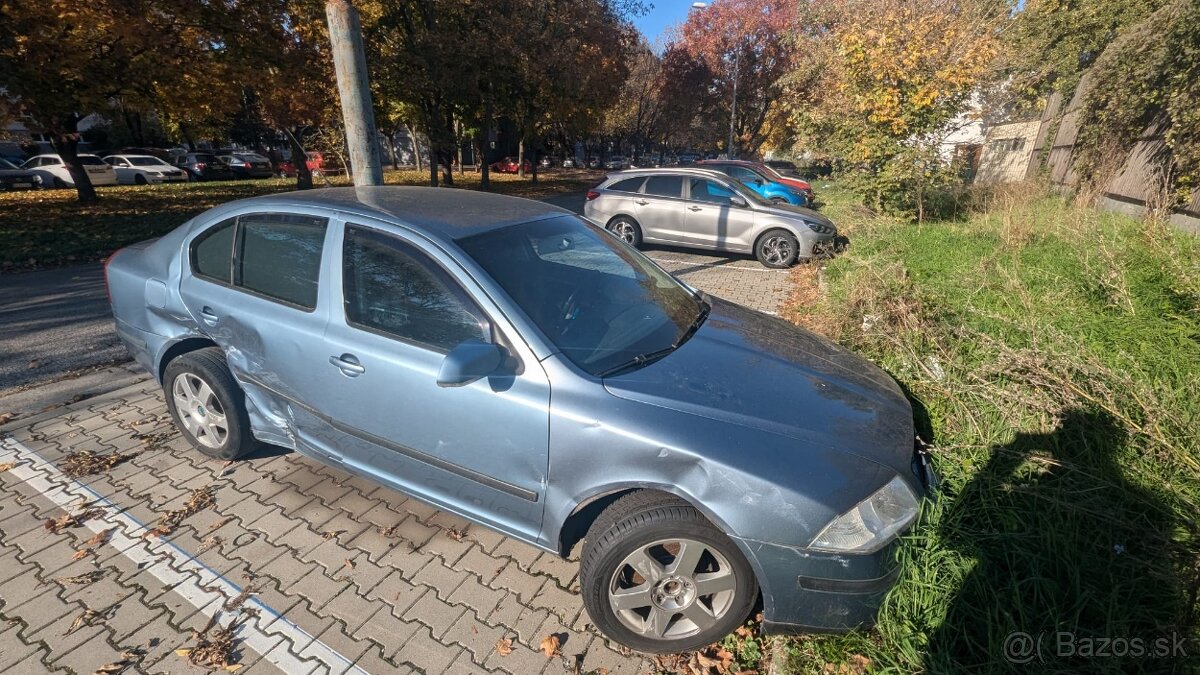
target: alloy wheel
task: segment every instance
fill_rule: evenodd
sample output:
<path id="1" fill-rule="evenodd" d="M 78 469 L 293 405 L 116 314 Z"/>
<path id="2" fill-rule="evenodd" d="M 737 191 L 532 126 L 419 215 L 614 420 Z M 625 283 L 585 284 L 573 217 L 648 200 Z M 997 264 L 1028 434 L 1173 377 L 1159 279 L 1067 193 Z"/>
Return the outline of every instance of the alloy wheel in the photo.
<path id="1" fill-rule="evenodd" d="M 215 449 L 220 448 L 229 436 L 229 426 L 224 409 L 211 386 L 200 377 L 193 373 L 185 372 L 177 376 L 172 385 L 172 391 L 175 407 L 180 420 L 189 434 L 199 443 L 207 447 Z"/>
<path id="2" fill-rule="evenodd" d="M 649 638 L 667 640 L 685 638 L 707 629 L 723 618 L 734 604 L 737 581 L 733 566 L 716 548 L 692 539 L 679 538 L 655 541 L 632 552 L 618 565 L 609 584 L 608 601 L 613 612 L 628 629 Z"/>
<path id="3" fill-rule="evenodd" d="M 786 237 L 780 236 L 773 236 L 764 241 L 762 245 L 763 258 L 769 263 L 773 265 L 782 265 L 791 259 L 793 251 L 791 243 Z"/>
<path id="4" fill-rule="evenodd" d="M 630 244 L 634 244 L 636 240 L 636 232 L 635 227 L 632 223 L 625 221 L 620 221 L 613 224 L 612 231 L 620 238 Z"/>

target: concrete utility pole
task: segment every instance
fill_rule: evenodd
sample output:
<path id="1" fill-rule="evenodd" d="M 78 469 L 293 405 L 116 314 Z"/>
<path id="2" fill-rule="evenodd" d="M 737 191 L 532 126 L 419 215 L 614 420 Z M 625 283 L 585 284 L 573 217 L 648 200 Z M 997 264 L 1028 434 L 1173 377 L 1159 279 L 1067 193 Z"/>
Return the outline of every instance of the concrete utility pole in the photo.
<path id="1" fill-rule="evenodd" d="M 350 0 L 327 0 L 326 8 L 330 39 L 354 182 L 356 186 L 376 186 L 384 184 L 378 145 L 378 134 L 375 125 L 359 17 Z"/>

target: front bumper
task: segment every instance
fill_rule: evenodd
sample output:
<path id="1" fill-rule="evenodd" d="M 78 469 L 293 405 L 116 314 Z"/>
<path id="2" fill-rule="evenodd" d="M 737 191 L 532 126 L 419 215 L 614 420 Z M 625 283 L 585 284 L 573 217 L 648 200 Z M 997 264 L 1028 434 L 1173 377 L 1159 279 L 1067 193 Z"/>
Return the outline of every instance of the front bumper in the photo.
<path id="1" fill-rule="evenodd" d="M 842 632 L 871 625 L 884 598 L 898 577 L 899 569 L 894 562 L 895 542 L 870 555 L 838 554 L 740 539 L 739 544 L 753 552 L 763 593 L 764 615 L 763 631 L 768 633 L 783 634 Z"/>
<path id="2" fill-rule="evenodd" d="M 750 554 L 762 590 L 764 610 L 763 631 L 774 634 L 789 634 L 842 632 L 873 625 L 879 608 L 899 576 L 900 568 L 896 561 L 897 539 L 872 554 L 841 554 L 737 538 L 738 544 Z M 924 449 L 918 446 L 914 451 L 911 467 L 913 476 L 926 497 L 932 497 L 940 483 Z"/>

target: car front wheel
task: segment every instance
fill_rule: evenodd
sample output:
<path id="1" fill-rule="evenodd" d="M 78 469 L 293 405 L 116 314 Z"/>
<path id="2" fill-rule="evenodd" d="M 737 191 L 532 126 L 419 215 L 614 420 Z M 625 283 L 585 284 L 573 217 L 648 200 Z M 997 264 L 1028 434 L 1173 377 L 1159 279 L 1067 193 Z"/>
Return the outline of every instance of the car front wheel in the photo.
<path id="1" fill-rule="evenodd" d="M 799 243 L 795 236 L 784 230 L 771 230 L 760 237 L 755 248 L 755 254 L 758 261 L 766 267 L 776 269 L 789 268 L 797 260 L 799 249 Z"/>
<path id="2" fill-rule="evenodd" d="M 170 362 L 166 369 L 163 380 L 164 391 L 169 411 L 177 427 L 194 447 L 210 457 L 225 460 L 237 459 L 249 453 L 255 446 L 244 401 L 244 394 L 233 378 L 220 349 L 211 347 L 181 355 Z"/>
<path id="3" fill-rule="evenodd" d="M 746 619 L 757 597 L 758 590 L 751 567 L 735 544 L 685 501 L 670 495 L 640 490 L 613 503 L 592 526 L 587 535 L 580 571 L 581 590 L 586 608 L 594 624 L 609 637 L 636 650 L 649 653 L 670 653 L 694 650 L 723 638 Z"/>

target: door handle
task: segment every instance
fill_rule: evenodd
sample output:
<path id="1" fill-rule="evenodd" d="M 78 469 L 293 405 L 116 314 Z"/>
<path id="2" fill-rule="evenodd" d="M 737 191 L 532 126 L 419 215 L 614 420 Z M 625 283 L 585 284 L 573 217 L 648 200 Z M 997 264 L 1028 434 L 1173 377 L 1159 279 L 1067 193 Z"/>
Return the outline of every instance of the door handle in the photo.
<path id="1" fill-rule="evenodd" d="M 208 306 L 203 306 L 200 311 L 201 317 L 206 323 L 215 324 L 219 319 L 218 315 Z"/>
<path id="2" fill-rule="evenodd" d="M 365 369 L 354 355 L 347 353 L 337 356 L 330 356 L 329 363 L 340 369 L 342 373 L 349 377 L 355 377 L 365 372 Z"/>
<path id="3" fill-rule="evenodd" d="M 688 208 L 689 210 L 694 212 L 703 210 L 702 209 L 702 207 L 696 206 L 689 206 Z"/>
<path id="4" fill-rule="evenodd" d="M 640 206 L 644 206 L 650 203 L 646 200 L 635 200 L 635 204 L 639 205 Z"/>

